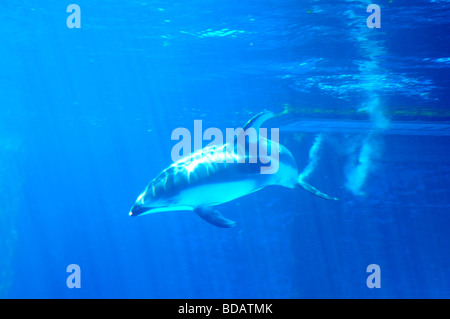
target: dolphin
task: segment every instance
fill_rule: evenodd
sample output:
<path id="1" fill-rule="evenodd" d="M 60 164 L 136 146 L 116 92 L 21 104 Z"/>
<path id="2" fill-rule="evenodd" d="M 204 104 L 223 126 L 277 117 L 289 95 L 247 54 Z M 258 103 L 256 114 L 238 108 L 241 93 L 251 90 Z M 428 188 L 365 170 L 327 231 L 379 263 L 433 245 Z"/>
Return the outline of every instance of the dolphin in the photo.
<path id="1" fill-rule="evenodd" d="M 302 175 L 298 171 L 296 162 L 290 151 L 285 147 L 277 142 L 258 135 L 259 145 L 278 149 L 277 156 L 268 155 L 256 154 L 257 160 L 248 151 L 236 152 L 242 145 L 236 142 L 240 136 L 236 136 L 234 140 L 234 152 L 227 151 L 228 143 L 218 146 L 208 146 L 176 161 L 153 179 L 139 196 L 129 212 L 130 217 L 160 212 L 175 211 L 192 211 L 206 221 L 216 226 L 224 228 L 234 227 L 237 223 L 222 215 L 215 206 L 225 203 L 257 191 L 267 186 L 277 185 L 289 188 L 295 188 L 300 187 L 322 198 L 330 200 L 338 199 L 323 193 L 304 181 Z M 247 132 L 249 128 L 253 128 L 257 131 L 265 121 L 275 116 L 271 111 L 263 111 L 252 118 L 246 123 L 240 134 Z M 277 169 L 270 173 L 262 174 L 261 168 L 270 161 Z M 229 162 L 230 156 L 235 160 Z"/>

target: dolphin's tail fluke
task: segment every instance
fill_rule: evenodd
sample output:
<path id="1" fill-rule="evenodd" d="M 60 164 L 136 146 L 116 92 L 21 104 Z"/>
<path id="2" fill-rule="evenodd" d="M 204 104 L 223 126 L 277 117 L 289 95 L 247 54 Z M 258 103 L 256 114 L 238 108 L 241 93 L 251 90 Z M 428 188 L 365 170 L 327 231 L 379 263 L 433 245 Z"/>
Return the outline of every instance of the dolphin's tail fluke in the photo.
<path id="1" fill-rule="evenodd" d="M 311 185 L 307 183 L 299 178 L 298 182 L 298 186 L 301 187 L 307 191 L 312 193 L 317 196 L 328 200 L 338 200 L 338 198 L 330 196 L 320 191 Z"/>

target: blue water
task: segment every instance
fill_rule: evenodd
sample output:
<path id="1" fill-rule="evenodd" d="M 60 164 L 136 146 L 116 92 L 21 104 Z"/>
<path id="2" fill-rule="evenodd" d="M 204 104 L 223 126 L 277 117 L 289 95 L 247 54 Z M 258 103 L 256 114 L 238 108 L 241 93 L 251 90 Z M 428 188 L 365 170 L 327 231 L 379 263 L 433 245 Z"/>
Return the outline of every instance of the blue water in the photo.
<path id="1" fill-rule="evenodd" d="M 76 0 L 81 10 L 81 29 L 66 26 L 68 1 L 2 1 L 0 5 L 0 43 L 0 297 L 7 298 L 450 298 L 450 232 L 450 91 L 450 0 L 411 1 L 381 0 L 381 29 L 369 29 L 366 24 L 368 1 L 263 0 L 113 1 Z M 191 212 L 174 212 L 131 218 L 127 214 L 142 189 L 163 169 L 171 164 L 172 131 L 179 127 L 193 128 L 193 120 L 203 120 L 203 127 L 232 128 L 242 126 L 253 115 L 265 109 L 275 112 L 289 111 L 280 125 L 280 142 L 292 151 L 301 169 L 314 162 L 307 181 L 340 201 L 326 201 L 302 190 L 272 186 L 217 207 L 226 216 L 238 222 L 234 229 L 220 229 L 207 223 Z M 68 289 L 66 267 L 76 263 L 81 269 L 81 288 Z M 378 264 L 381 270 L 381 288 L 366 287 L 369 264 Z M 315 151 L 309 149 L 319 140 Z"/>

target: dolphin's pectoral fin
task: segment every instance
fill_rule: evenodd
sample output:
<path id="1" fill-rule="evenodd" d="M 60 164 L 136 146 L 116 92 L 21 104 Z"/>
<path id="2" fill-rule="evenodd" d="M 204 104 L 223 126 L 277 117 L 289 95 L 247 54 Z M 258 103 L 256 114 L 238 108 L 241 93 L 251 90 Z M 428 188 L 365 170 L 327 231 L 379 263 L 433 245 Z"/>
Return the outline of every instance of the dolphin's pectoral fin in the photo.
<path id="1" fill-rule="evenodd" d="M 224 228 L 230 228 L 235 226 L 236 222 L 226 218 L 216 209 L 211 207 L 198 207 L 194 209 L 194 212 L 203 219 L 213 225 Z"/>
<path id="2" fill-rule="evenodd" d="M 307 183 L 302 180 L 299 179 L 298 184 L 299 187 L 301 187 L 307 191 L 312 193 L 317 196 L 328 200 L 338 200 L 338 198 L 330 196 L 320 191 L 314 187 Z"/>

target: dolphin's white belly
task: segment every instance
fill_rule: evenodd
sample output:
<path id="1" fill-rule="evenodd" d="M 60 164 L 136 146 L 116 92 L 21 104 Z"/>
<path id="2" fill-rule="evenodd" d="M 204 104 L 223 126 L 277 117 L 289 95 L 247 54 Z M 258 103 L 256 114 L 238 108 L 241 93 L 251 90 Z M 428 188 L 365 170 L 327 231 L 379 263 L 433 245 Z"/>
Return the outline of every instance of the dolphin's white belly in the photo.
<path id="1" fill-rule="evenodd" d="M 261 186 L 258 186 L 256 182 L 251 180 L 243 180 L 243 181 L 209 184 L 191 188 L 185 190 L 178 195 L 176 199 L 177 205 L 182 206 L 190 206 L 194 207 L 201 206 L 211 206 L 221 204 L 249 194 L 262 188 Z"/>

